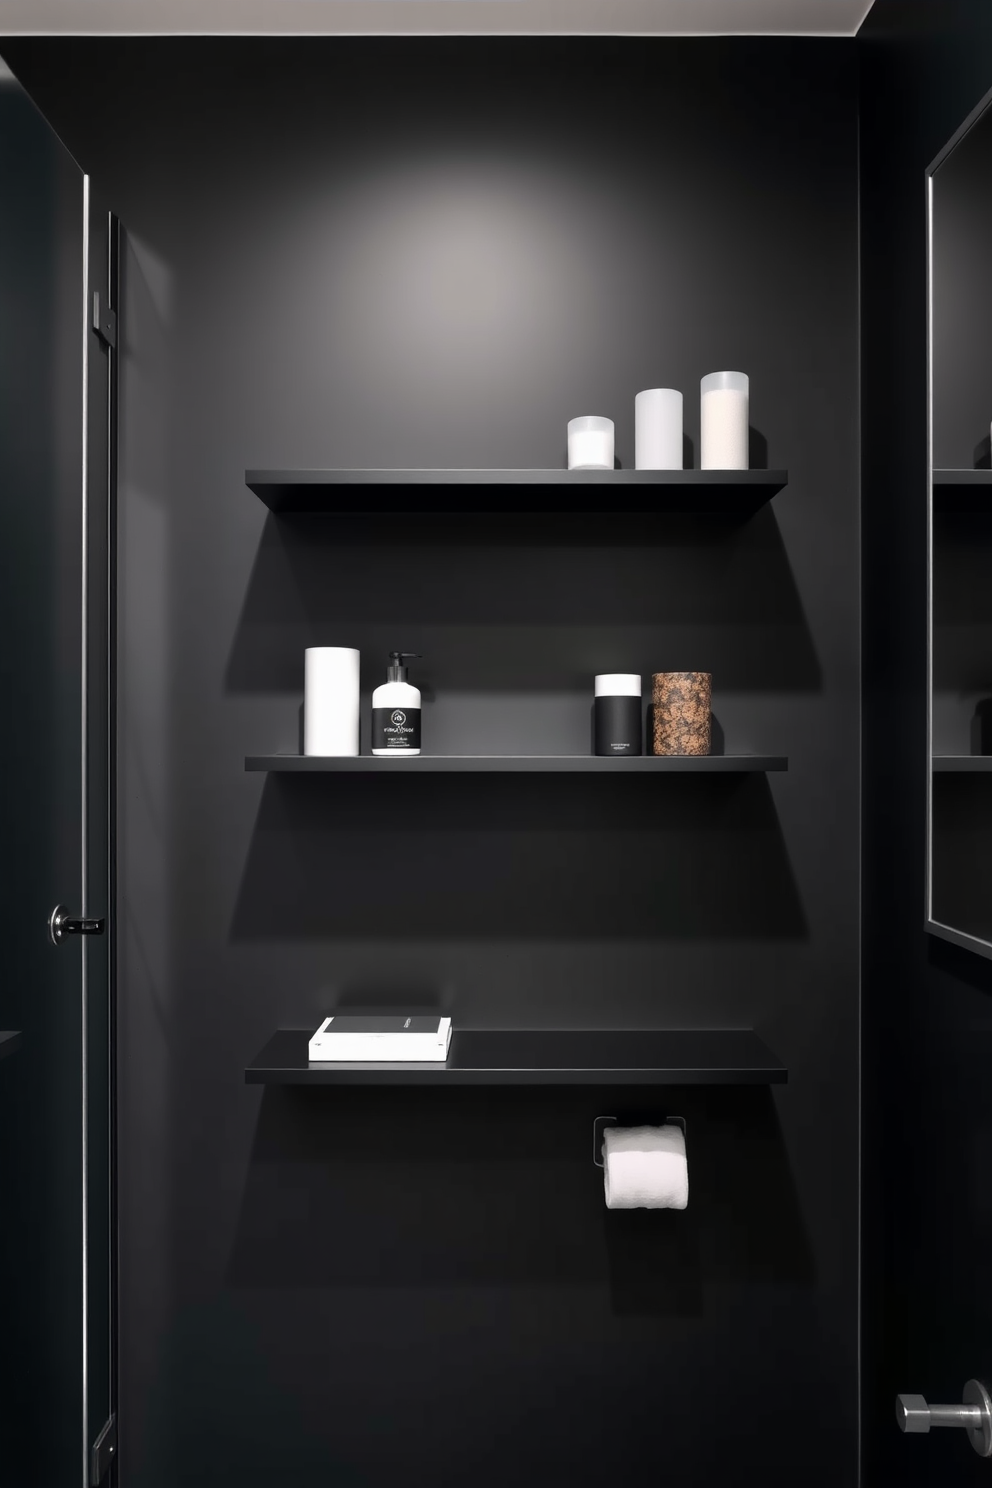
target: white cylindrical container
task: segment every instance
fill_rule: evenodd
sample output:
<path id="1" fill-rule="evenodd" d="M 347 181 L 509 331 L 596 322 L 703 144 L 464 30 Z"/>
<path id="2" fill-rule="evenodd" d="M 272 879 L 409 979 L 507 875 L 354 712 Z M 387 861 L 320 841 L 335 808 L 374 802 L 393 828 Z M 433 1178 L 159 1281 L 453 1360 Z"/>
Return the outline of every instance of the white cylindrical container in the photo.
<path id="1" fill-rule="evenodd" d="M 568 469 L 613 469 L 615 457 L 614 440 L 614 422 L 608 418 L 596 416 L 583 416 L 568 421 Z"/>
<path id="2" fill-rule="evenodd" d="M 679 391 L 667 387 L 640 391 L 635 398 L 635 468 L 646 470 L 681 470 L 683 466 L 683 394 Z"/>
<path id="3" fill-rule="evenodd" d="M 305 650 L 304 754 L 323 756 L 357 756 L 360 751 L 360 654 L 357 649 L 338 647 L 312 647 Z"/>
<path id="4" fill-rule="evenodd" d="M 747 470 L 749 457 L 748 432 L 749 379 L 746 374 L 730 371 L 710 373 L 701 379 L 701 469 Z"/>

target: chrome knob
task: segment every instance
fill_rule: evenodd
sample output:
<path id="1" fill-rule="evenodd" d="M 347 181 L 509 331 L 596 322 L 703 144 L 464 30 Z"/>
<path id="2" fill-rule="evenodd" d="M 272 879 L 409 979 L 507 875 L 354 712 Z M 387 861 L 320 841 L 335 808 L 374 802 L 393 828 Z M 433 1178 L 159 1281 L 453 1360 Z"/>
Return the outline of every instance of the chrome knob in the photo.
<path id="1" fill-rule="evenodd" d="M 69 935 L 99 935 L 104 933 L 105 919 L 72 917 L 64 905 L 57 905 L 51 913 L 48 923 L 49 937 L 54 945 L 60 946 Z"/>
<path id="2" fill-rule="evenodd" d="M 900 1394 L 896 1400 L 896 1419 L 901 1430 L 907 1434 L 928 1433 L 934 1427 L 961 1427 L 966 1430 L 973 1449 L 982 1457 L 992 1456 L 992 1401 L 984 1385 L 976 1380 L 968 1380 L 963 1391 L 963 1403 L 959 1405 L 928 1405 L 922 1395 Z"/>

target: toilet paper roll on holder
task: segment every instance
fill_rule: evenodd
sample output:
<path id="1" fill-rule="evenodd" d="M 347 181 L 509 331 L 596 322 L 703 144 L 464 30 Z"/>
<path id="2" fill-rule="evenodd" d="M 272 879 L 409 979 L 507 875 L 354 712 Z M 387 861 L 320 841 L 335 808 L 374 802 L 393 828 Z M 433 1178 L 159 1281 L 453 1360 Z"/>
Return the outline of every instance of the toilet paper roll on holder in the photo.
<path id="1" fill-rule="evenodd" d="M 600 1169 L 604 1168 L 603 1149 L 604 1135 L 606 1127 L 619 1124 L 619 1119 L 615 1116 L 596 1116 L 593 1123 L 594 1163 Z M 650 1124 L 659 1125 L 671 1124 L 680 1127 L 684 1137 L 686 1133 L 686 1123 L 684 1118 L 680 1116 L 666 1116 L 653 1119 Z M 650 1123 L 643 1120 L 635 1122 L 631 1120 L 623 1123 L 627 1125 L 642 1125 Z"/>

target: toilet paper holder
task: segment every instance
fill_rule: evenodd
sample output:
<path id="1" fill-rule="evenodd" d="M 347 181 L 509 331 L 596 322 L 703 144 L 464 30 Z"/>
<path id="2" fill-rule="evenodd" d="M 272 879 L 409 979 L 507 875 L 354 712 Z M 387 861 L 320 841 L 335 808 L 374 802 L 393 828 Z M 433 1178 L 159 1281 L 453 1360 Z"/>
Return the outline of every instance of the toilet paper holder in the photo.
<path id="1" fill-rule="evenodd" d="M 593 1122 L 593 1160 L 595 1165 L 601 1169 L 605 1167 L 602 1152 L 605 1127 L 612 1125 L 617 1125 L 620 1119 L 615 1116 L 596 1116 Z M 624 1122 L 630 1125 L 643 1125 L 647 1124 L 660 1125 L 673 1124 L 679 1126 L 684 1136 L 686 1135 L 686 1123 L 684 1118 L 680 1116 L 653 1117 L 650 1122 L 643 1120 Z"/>

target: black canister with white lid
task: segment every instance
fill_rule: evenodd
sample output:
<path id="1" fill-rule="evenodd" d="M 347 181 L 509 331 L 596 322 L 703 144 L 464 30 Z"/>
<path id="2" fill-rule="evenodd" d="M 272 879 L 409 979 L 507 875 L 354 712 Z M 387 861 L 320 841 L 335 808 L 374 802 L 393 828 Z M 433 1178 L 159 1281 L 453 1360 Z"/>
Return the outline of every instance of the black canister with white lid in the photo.
<path id="1" fill-rule="evenodd" d="M 593 751 L 596 756 L 611 757 L 627 757 L 641 755 L 643 734 L 641 676 L 637 674 L 602 674 L 595 677 L 593 735 Z"/>

